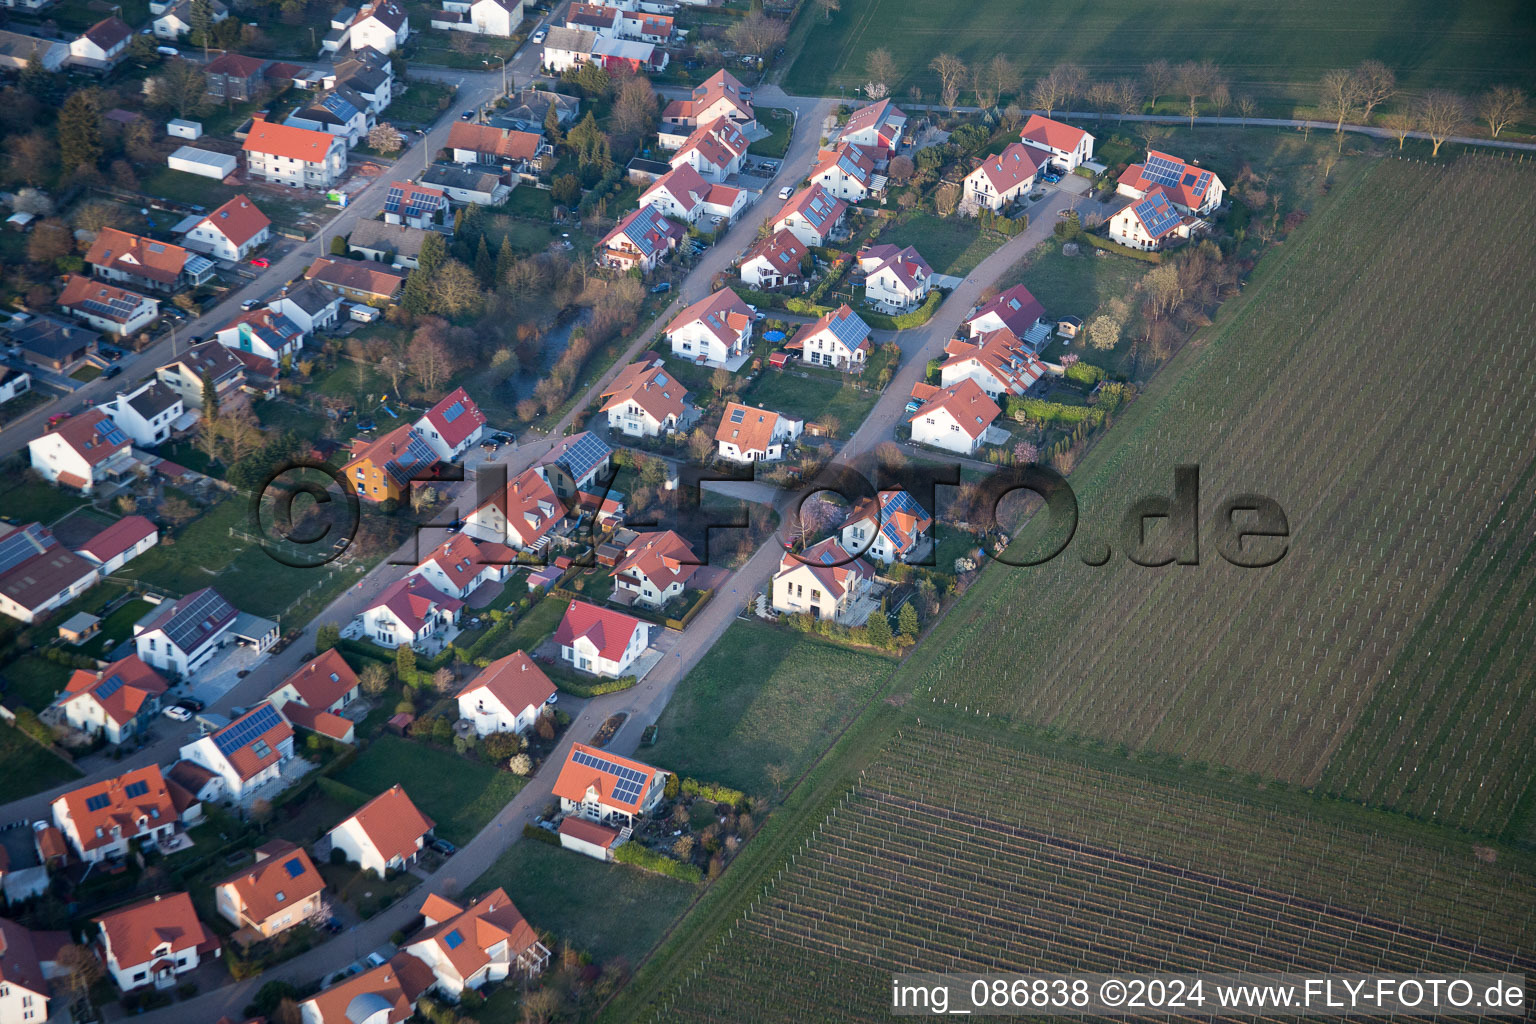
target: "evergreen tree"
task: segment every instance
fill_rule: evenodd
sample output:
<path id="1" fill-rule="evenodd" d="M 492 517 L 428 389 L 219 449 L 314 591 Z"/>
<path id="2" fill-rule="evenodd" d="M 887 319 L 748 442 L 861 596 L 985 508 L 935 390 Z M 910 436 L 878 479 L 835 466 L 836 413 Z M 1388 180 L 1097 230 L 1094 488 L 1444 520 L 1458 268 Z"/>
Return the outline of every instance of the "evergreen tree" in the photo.
<path id="1" fill-rule="evenodd" d="M 560 109 L 558 103 L 551 100 L 546 113 L 543 124 L 543 130 L 546 138 L 551 146 L 559 146 L 564 138 L 559 117 Z"/>
<path id="2" fill-rule="evenodd" d="M 396 649 L 396 668 L 397 676 L 403 685 L 409 685 L 414 682 L 416 671 L 416 653 L 410 643 L 402 643 Z"/>
<path id="3" fill-rule="evenodd" d="M 57 128 L 62 170 L 67 177 L 82 167 L 95 170 L 102 154 L 101 119 L 97 89 L 89 88 L 75 91 L 67 98 L 59 114 Z"/>
<path id="4" fill-rule="evenodd" d="M 495 283 L 497 287 L 504 286 L 508 279 L 515 260 L 515 255 L 510 245 L 510 235 L 504 236 L 496 258 L 495 271 Z"/>
<path id="5" fill-rule="evenodd" d="M 205 50 L 210 46 L 213 23 L 213 13 L 212 0 L 192 0 L 188 17 L 190 30 L 189 41 L 194 45 L 202 46 Z"/>
<path id="6" fill-rule="evenodd" d="M 418 257 L 418 269 L 424 277 L 429 279 L 443 263 L 447 256 L 446 244 L 441 233 L 433 231 L 427 233 L 422 241 Z"/>
<path id="7" fill-rule="evenodd" d="M 901 636 L 910 640 L 915 640 L 920 628 L 916 610 L 912 602 L 903 604 L 898 614 L 898 625 Z"/>
<path id="8" fill-rule="evenodd" d="M 894 637 L 887 617 L 883 608 L 874 612 L 870 617 L 867 624 L 867 630 L 869 642 L 878 648 L 887 649 L 894 645 Z"/>
<path id="9" fill-rule="evenodd" d="M 55 75 L 46 69 L 41 59 L 39 46 L 35 44 L 26 64 L 20 75 L 21 85 L 27 93 L 38 99 L 47 99 L 52 92 L 55 82 Z"/>
<path id="10" fill-rule="evenodd" d="M 429 312 L 433 305 L 433 293 L 432 274 L 421 266 L 410 271 L 406 278 L 401 294 L 400 304 L 406 311 L 417 315 Z M 428 234 L 428 238 L 439 237 L 434 234 Z"/>
<path id="11" fill-rule="evenodd" d="M 203 417 L 210 422 L 217 422 L 220 417 L 220 407 L 217 392 L 210 377 L 205 374 L 201 376 L 202 391 Z"/>
<path id="12" fill-rule="evenodd" d="M 482 286 L 488 288 L 492 286 L 492 276 L 495 271 L 496 265 L 490 253 L 483 233 L 479 238 L 478 244 L 474 259 L 473 269 Z"/>

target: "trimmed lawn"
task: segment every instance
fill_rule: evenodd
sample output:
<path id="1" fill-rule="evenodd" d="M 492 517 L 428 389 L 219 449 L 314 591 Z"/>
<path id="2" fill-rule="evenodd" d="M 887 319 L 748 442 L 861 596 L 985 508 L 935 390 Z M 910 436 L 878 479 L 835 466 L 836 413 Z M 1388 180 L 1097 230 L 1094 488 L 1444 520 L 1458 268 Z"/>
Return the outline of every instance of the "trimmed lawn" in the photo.
<path id="1" fill-rule="evenodd" d="M 757 119 L 762 126 L 771 130 L 772 134 L 751 144 L 748 152 L 753 155 L 777 158 L 782 158 L 789 148 L 794 122 L 794 117 L 792 111 L 776 108 L 756 108 Z"/>
<path id="2" fill-rule="evenodd" d="M 5 487 L 0 489 L 0 517 L 22 524 L 38 521 L 46 525 L 51 524 L 87 502 L 78 493 L 39 481 L 26 481 L 8 480 Z"/>
<path id="3" fill-rule="evenodd" d="M 555 630 L 570 602 L 568 598 L 544 597 L 497 642 L 484 656 L 494 660 L 504 657 L 518 650 L 530 651 Z"/>
<path id="4" fill-rule="evenodd" d="M 71 765 L 42 747 L 13 727 L 0 725 L 0 801 L 8 802 L 80 777 L 81 773 Z"/>
<path id="5" fill-rule="evenodd" d="M 735 622 L 681 683 L 659 720 L 657 743 L 646 751 L 646 761 L 685 776 L 716 782 L 753 794 L 772 795 L 764 770 L 769 763 L 783 765 L 793 780 L 812 762 L 882 684 L 896 663 L 892 658 L 844 648 L 758 622 Z"/>
<path id="6" fill-rule="evenodd" d="M 100 657 L 108 640 L 115 640 L 120 643 L 131 635 L 133 625 L 153 607 L 146 601 L 135 599 L 126 602 L 102 620 L 101 628 L 97 635 L 78 648 L 65 648 L 90 657 Z"/>
<path id="7" fill-rule="evenodd" d="M 1108 351 L 1091 348 L 1082 335 L 1075 341 L 1054 337 L 1042 352 L 1042 357 L 1055 362 L 1070 352 L 1118 377 L 1134 376 L 1132 336 L 1136 325 L 1136 286 L 1153 266 L 1128 257 L 1116 255 L 1097 255 L 1085 244 L 1075 257 L 1063 255 L 1060 242 L 1052 239 L 1014 266 L 998 284 L 1002 288 L 1021 283 L 1054 315 L 1077 315 L 1087 324 L 1110 299 L 1119 298 L 1125 300 L 1133 312 L 1117 348 Z M 1054 400 L 1065 400 L 1057 394 Z"/>
<path id="8" fill-rule="evenodd" d="M 392 879 L 371 879 L 352 866 L 336 866 L 325 862 L 316 865 L 329 891 L 355 909 L 365 920 L 396 902 L 421 882 L 416 876 L 408 872 L 403 872 Z"/>
<path id="9" fill-rule="evenodd" d="M 552 930 L 558 939 L 588 953 L 599 963 L 623 956 L 631 965 L 638 964 L 691 902 L 698 889 L 684 882 L 649 873 L 624 865 L 603 863 L 589 857 L 526 838 L 513 845 L 465 891 L 479 893 L 501 886 L 535 928 Z"/>
<path id="10" fill-rule="evenodd" d="M 1329 69 L 1353 67 L 1366 58 L 1378 58 L 1397 71 L 1400 86 L 1412 91 L 1436 86 L 1471 94 L 1503 81 L 1531 92 L 1536 85 L 1536 66 L 1528 57 L 1536 43 L 1536 23 L 1518 0 L 1499 0 L 1473 5 L 1450 5 L 1429 0 L 1392 0 L 1356 10 L 1343 10 L 1327 0 L 1300 0 L 1284 5 L 1254 5 L 1231 0 L 1198 0 L 1173 6 L 1152 0 L 1129 0 L 1111 5 L 1075 0 L 1032 9 L 1026 18 L 1012 0 L 955 0 L 937 17 L 933 8 L 900 0 L 845 0 L 829 25 L 810 6 L 800 18 L 814 23 L 784 83 L 795 93 L 849 94 L 867 81 L 866 62 L 870 51 L 883 47 L 892 54 L 897 71 L 889 95 L 902 100 L 915 85 L 931 103 L 938 85 L 927 63 L 942 49 L 975 66 L 1002 52 L 1024 69 L 1043 69 L 1068 61 L 1083 65 L 1095 78 L 1131 74 L 1160 57 L 1175 65 L 1188 60 L 1211 59 L 1232 77 L 1232 94 L 1253 94 L 1269 112 L 1283 115 L 1296 105 L 1316 103 L 1316 83 Z M 1183 98 L 1167 95 L 1159 106 L 1172 110 Z M 959 102 L 974 103 L 968 88 Z M 1026 88 L 1037 72 L 1025 73 Z"/>
<path id="11" fill-rule="evenodd" d="M 524 780 L 479 761 L 458 756 L 452 752 L 391 735 L 378 738 L 359 757 L 336 776 L 338 781 L 374 796 L 398 782 L 405 786 L 412 800 L 421 811 L 437 823 L 437 835 L 461 846 L 466 843 L 523 788 Z"/>
<path id="12" fill-rule="evenodd" d="M 499 209 L 515 216 L 543 220 L 549 220 L 553 215 L 553 199 L 550 191 L 524 183 L 514 189 L 507 200 Z"/>
<path id="13" fill-rule="evenodd" d="M 387 111 L 389 121 L 397 125 L 403 124 L 424 127 L 436 121 L 441 114 L 450 108 L 457 89 L 451 85 L 418 79 L 410 79 L 403 95 L 394 97 Z"/>
<path id="14" fill-rule="evenodd" d="M 4 680 L 4 702 L 13 707 L 20 702 L 39 713 L 50 704 L 58 692 L 62 690 L 72 671 L 69 667 L 32 654 L 27 654 L 13 660 L 0 671 L 0 679 Z"/>
<path id="15" fill-rule="evenodd" d="M 983 231 L 975 220 L 960 217 L 944 218 L 928 214 L 920 214 L 906 221 L 890 226 L 878 236 L 879 243 L 915 247 L 937 274 L 959 276 L 966 275 L 1005 240 L 995 232 Z"/>
<path id="16" fill-rule="evenodd" d="M 878 393 L 844 385 L 840 380 L 812 373 L 810 377 L 801 377 L 792 372 L 768 370 L 744 392 L 743 401 L 811 422 L 822 423 L 829 417 L 837 420 L 836 436 L 847 436 L 863 421 L 879 398 Z"/>

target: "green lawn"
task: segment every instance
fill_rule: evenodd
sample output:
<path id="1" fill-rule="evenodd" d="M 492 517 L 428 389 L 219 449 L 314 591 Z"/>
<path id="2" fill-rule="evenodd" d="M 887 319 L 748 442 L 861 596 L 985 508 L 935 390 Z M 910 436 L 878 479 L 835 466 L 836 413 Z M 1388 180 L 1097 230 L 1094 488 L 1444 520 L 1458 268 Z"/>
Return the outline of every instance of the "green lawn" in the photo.
<path id="1" fill-rule="evenodd" d="M 777 158 L 783 157 L 789 148 L 794 122 L 793 112 L 783 109 L 758 107 L 755 112 L 760 125 L 770 130 L 772 135 L 752 143 L 749 148 L 749 154 Z"/>
<path id="2" fill-rule="evenodd" d="M 298 228 L 306 217 L 317 217 L 326 211 L 324 199 L 313 192 L 295 189 L 281 192 L 265 187 L 243 189 L 225 185 L 221 181 L 165 167 L 140 179 L 140 192 L 202 207 L 211 210 L 238 194 L 247 194 L 275 224 Z"/>
<path id="3" fill-rule="evenodd" d="M 12 477 L 0 491 L 0 517 L 19 523 L 41 522 L 46 525 L 54 522 L 86 503 L 79 493 L 39 481 L 16 480 Z"/>
<path id="4" fill-rule="evenodd" d="M 69 375 L 72 379 L 85 383 L 95 380 L 103 372 L 101 368 L 92 364 L 85 364 L 78 368 Z"/>
<path id="5" fill-rule="evenodd" d="M 8 802 L 80 777 L 81 773 L 66 762 L 48 751 L 13 727 L 0 725 L 0 801 Z"/>
<path id="6" fill-rule="evenodd" d="M 975 220 L 960 217 L 944 218 L 929 214 L 920 214 L 886 229 L 878 238 L 879 243 L 915 247 L 937 274 L 963 276 L 968 273 L 1004 241 L 1001 235 L 981 229 Z"/>
<path id="7" fill-rule="evenodd" d="M 681 683 L 659 720 L 657 743 L 645 754 L 648 762 L 686 776 L 722 783 L 752 794 L 772 795 L 772 788 L 763 771 L 768 764 L 784 765 L 792 778 L 798 775 L 831 741 L 881 685 L 895 664 L 890 658 L 837 646 L 756 622 L 735 622 Z"/>
<path id="8" fill-rule="evenodd" d="M 553 216 L 553 201 L 551 192 L 525 183 L 514 189 L 507 200 L 499 209 L 515 216 L 546 220 Z"/>
<path id="9" fill-rule="evenodd" d="M 1128 304 L 1133 313 L 1120 342 L 1113 351 L 1094 349 L 1081 337 L 1075 341 L 1054 338 L 1042 352 L 1044 358 L 1056 362 L 1064 353 L 1074 353 L 1087 362 L 1100 366 L 1115 376 L 1134 376 L 1132 341 L 1137 303 L 1136 286 L 1152 266 L 1129 257 L 1114 255 L 1095 255 L 1091 248 L 1082 245 L 1077 256 L 1064 256 L 1059 242 L 1052 240 L 1035 249 L 998 283 L 1001 288 L 1021 283 L 1054 315 L 1077 315 L 1087 324 L 1110 299 L 1119 298 Z"/>
<path id="10" fill-rule="evenodd" d="M 580 854 L 524 838 L 508 850 L 465 891 L 474 895 L 502 886 L 533 927 L 552 930 L 558 939 L 590 954 L 599 963 L 623 956 L 632 965 L 637 964 L 694 898 L 696 887 L 620 864 L 606 864 Z"/>
<path id="11" fill-rule="evenodd" d="M 397 125 L 428 126 L 450 107 L 457 88 L 447 84 L 412 78 L 402 95 L 394 97 L 386 113 L 389 121 Z"/>
<path id="12" fill-rule="evenodd" d="M 543 597 L 508 631 L 485 653 L 485 657 L 495 660 L 519 650 L 530 651 L 555 630 L 569 605 L 569 598 Z"/>
<path id="13" fill-rule="evenodd" d="M 0 678 L 4 681 L 3 698 L 5 703 L 13 708 L 22 704 L 40 712 L 49 705 L 68 680 L 72 669 L 31 653 L 12 660 L 0 671 Z"/>
<path id="14" fill-rule="evenodd" d="M 828 26 L 812 6 L 801 17 L 816 21 L 783 86 L 793 93 L 850 94 L 867 81 L 866 58 L 880 46 L 892 53 L 898 71 L 889 93 L 900 100 L 916 85 L 932 103 L 939 85 L 927 63 L 942 50 L 974 66 L 1004 53 L 1023 71 L 1024 88 L 1055 64 L 1070 61 L 1082 65 L 1093 78 L 1135 74 L 1150 61 L 1213 60 L 1232 80 L 1232 94 L 1252 94 L 1277 111 L 1316 102 L 1316 82 L 1328 71 L 1375 57 L 1396 69 L 1401 85 L 1413 91 L 1436 86 L 1473 93 L 1501 83 L 1536 89 L 1536 65 L 1529 56 L 1536 44 L 1536 23 L 1521 0 L 1493 0 L 1477 4 L 1442 3 L 1437 0 L 1387 0 L 1378 4 L 1342 7 L 1327 0 L 1300 0 L 1282 5 L 1245 3 L 1240 0 L 1198 0 L 1172 5 L 1152 0 L 1099 4 L 1084 0 L 1022 6 L 1010 0 L 955 0 L 939 14 L 930 6 L 898 0 L 845 0 Z M 960 102 L 974 102 L 967 89 Z"/>
<path id="15" fill-rule="evenodd" d="M 860 424 L 879 398 L 877 393 L 843 385 L 840 380 L 814 373 L 806 379 L 791 372 L 768 370 L 744 392 L 743 401 L 811 422 L 823 423 L 829 418 L 835 418 L 838 425 L 835 436 L 846 437 Z"/>
<path id="16" fill-rule="evenodd" d="M 437 835 L 461 846 L 468 841 L 523 788 L 524 780 L 479 761 L 459 756 L 453 752 L 394 736 L 384 736 L 372 742 L 366 751 L 337 775 L 337 780 L 373 796 L 400 782 L 418 808 L 437 823 Z"/>

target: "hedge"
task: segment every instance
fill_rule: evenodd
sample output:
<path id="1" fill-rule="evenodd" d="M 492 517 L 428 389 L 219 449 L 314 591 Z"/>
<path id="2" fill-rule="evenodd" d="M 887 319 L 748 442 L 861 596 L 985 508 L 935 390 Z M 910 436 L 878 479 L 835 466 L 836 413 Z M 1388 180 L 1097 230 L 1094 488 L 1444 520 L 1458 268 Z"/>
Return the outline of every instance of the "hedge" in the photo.
<path id="1" fill-rule="evenodd" d="M 1111 253 L 1128 257 L 1152 264 L 1160 264 L 1163 256 L 1157 252 L 1150 252 L 1129 247 L 1091 234 L 1083 233 L 1073 240 L 1084 242 L 1094 247 Z"/>
<path id="2" fill-rule="evenodd" d="M 1009 396 L 1005 403 L 1007 415 L 1016 421 L 1020 416 L 1043 422 L 1055 422 L 1067 424 L 1088 423 L 1095 426 L 1102 422 L 1104 416 L 1101 410 L 1086 406 L 1068 405 L 1036 399 Z"/>
<path id="3" fill-rule="evenodd" d="M 316 786 L 327 796 L 339 802 L 355 807 L 360 807 L 368 802 L 371 797 L 356 788 L 326 776 L 319 776 L 316 780 Z"/>
<path id="4" fill-rule="evenodd" d="M 628 842 L 618 847 L 614 852 L 615 861 L 690 883 L 696 884 L 702 881 L 702 874 L 697 867 L 676 860 L 655 852 L 637 842 Z"/>
<path id="5" fill-rule="evenodd" d="M 1107 372 L 1101 368 L 1088 363 L 1079 361 L 1067 367 L 1064 372 L 1064 377 L 1090 385 L 1096 384 L 1107 376 Z"/>
<path id="6" fill-rule="evenodd" d="M 945 294 L 939 289 L 932 289 L 921 306 L 906 313 L 894 316 L 871 311 L 860 310 L 859 315 L 872 329 L 898 330 L 914 328 L 927 323 L 932 317 L 943 300 Z"/>
<path id="7" fill-rule="evenodd" d="M 525 823 L 522 832 L 524 837 L 560 847 L 561 843 L 559 836 L 555 833 L 531 823 Z"/>
<path id="8" fill-rule="evenodd" d="M 687 778 L 680 781 L 680 790 L 683 795 L 703 798 L 718 804 L 739 805 L 745 800 L 745 793 L 720 785 Z"/>
<path id="9" fill-rule="evenodd" d="M 612 679 L 596 680 L 590 683 L 560 674 L 550 678 L 560 690 L 575 696 L 585 698 L 589 698 L 626 690 L 636 685 L 638 677 L 627 675 Z"/>

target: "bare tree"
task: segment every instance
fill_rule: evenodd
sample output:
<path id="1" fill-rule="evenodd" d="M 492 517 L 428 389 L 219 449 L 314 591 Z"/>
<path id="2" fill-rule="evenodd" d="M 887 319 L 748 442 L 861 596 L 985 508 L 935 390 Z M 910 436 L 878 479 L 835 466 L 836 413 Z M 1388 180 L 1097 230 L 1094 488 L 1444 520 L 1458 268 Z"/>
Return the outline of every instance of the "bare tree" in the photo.
<path id="1" fill-rule="evenodd" d="M 1254 115 L 1256 108 L 1256 102 L 1251 96 L 1243 95 L 1236 98 L 1236 106 L 1238 114 L 1242 118 L 1243 126 L 1246 127 L 1249 120 Z"/>
<path id="2" fill-rule="evenodd" d="M 872 80 L 867 82 L 863 87 L 867 98 L 871 100 L 876 101 L 886 98 L 889 94 L 889 87 L 882 82 L 877 82 Z"/>
<path id="3" fill-rule="evenodd" d="M 79 999 L 85 997 L 93 985 L 102 978 L 104 972 L 100 961 L 92 950 L 85 946 L 71 943 L 61 947 L 54 961 L 65 976 L 68 989 L 74 998 Z"/>
<path id="4" fill-rule="evenodd" d="M 379 122 L 368 132 L 368 146 L 381 153 L 388 154 L 396 152 L 401 149 L 404 140 L 400 132 L 387 122 Z"/>
<path id="5" fill-rule="evenodd" d="M 1384 116 L 1383 125 L 1390 134 L 1398 140 L 1400 150 L 1403 148 L 1407 137 L 1415 129 L 1415 122 L 1412 116 L 1406 113 L 1394 112 Z"/>
<path id="6" fill-rule="evenodd" d="M 1115 80 L 1114 87 L 1114 105 L 1123 123 L 1124 115 L 1136 113 L 1140 108 L 1142 101 L 1142 90 L 1134 78 L 1123 77 Z"/>
<path id="7" fill-rule="evenodd" d="M 1066 98 L 1062 76 L 1054 69 L 1050 73 L 1036 80 L 1030 94 L 1031 105 L 1044 111 L 1046 118 L 1051 117 L 1056 109 L 1060 107 Z"/>
<path id="8" fill-rule="evenodd" d="M 1063 95 L 1062 106 L 1069 106 L 1072 101 L 1082 95 L 1087 81 L 1087 74 L 1081 66 L 1070 63 L 1065 63 L 1054 68 L 1052 73 L 1057 76 Z"/>
<path id="9" fill-rule="evenodd" d="M 652 128 L 658 109 L 658 101 L 653 87 L 648 79 L 636 76 L 625 80 L 619 90 L 618 97 L 613 109 L 614 126 L 620 133 L 644 134 Z"/>
<path id="10" fill-rule="evenodd" d="M 1493 138 L 1497 138 L 1503 130 L 1524 116 L 1527 107 L 1525 94 L 1517 88 L 1505 85 L 1499 85 L 1494 87 L 1480 97 L 1477 103 L 1477 116 L 1486 123 Z"/>
<path id="11" fill-rule="evenodd" d="M 939 78 L 942 101 L 952 114 L 959 99 L 960 85 L 968 71 L 967 65 L 956 56 L 946 53 L 941 53 L 930 62 L 929 66 Z"/>
<path id="12" fill-rule="evenodd" d="M 1223 116 L 1232 102 L 1232 96 L 1229 83 L 1224 79 L 1218 79 L 1212 87 L 1210 98 L 1218 116 Z"/>
<path id="13" fill-rule="evenodd" d="M 364 694 L 370 696 L 377 696 L 385 692 L 388 686 L 389 679 L 388 670 L 385 666 L 378 662 L 370 660 L 359 675 L 361 687 Z"/>
<path id="14" fill-rule="evenodd" d="M 1140 122 L 1135 129 L 1136 133 L 1144 142 L 1148 149 L 1154 148 L 1159 141 L 1171 134 L 1170 126 L 1153 122 Z"/>
<path id="15" fill-rule="evenodd" d="M 1417 110 L 1419 126 L 1429 137 L 1432 143 L 1432 156 L 1438 156 L 1439 149 L 1449 137 L 1465 130 L 1467 126 L 1467 104 L 1462 96 L 1446 90 L 1430 90 L 1421 97 Z"/>
<path id="16" fill-rule="evenodd" d="M 1369 124 L 1373 111 L 1393 96 L 1396 90 L 1395 73 L 1382 62 L 1372 59 L 1362 62 L 1355 70 L 1357 95 L 1361 110 L 1362 123 Z"/>
<path id="17" fill-rule="evenodd" d="M 738 49 L 746 53 L 762 55 L 770 53 L 784 42 L 787 35 L 787 22 L 769 17 L 761 11 L 756 11 L 731 26 L 727 33 L 728 40 Z"/>
<path id="18" fill-rule="evenodd" d="M 1090 109 L 1102 119 L 1103 115 L 1116 106 L 1116 85 L 1111 81 L 1095 81 L 1089 85 L 1085 92 L 1085 99 Z"/>
<path id="19" fill-rule="evenodd" d="M 1014 95 L 1020 87 L 1021 81 L 1020 73 L 1016 65 L 1006 55 L 998 54 L 993 57 L 989 64 L 993 87 L 999 102 L 1003 97 Z"/>
<path id="20" fill-rule="evenodd" d="M 1177 85 L 1179 92 L 1186 97 L 1189 126 L 1193 127 L 1200 99 L 1211 95 L 1221 79 L 1219 68 L 1209 60 L 1184 62 L 1177 70 Z"/>
<path id="21" fill-rule="evenodd" d="M 896 83 L 896 68 L 894 60 L 889 50 L 881 46 L 873 50 L 866 56 L 865 67 L 871 83 L 885 86 L 888 94 L 891 87 Z"/>
<path id="22" fill-rule="evenodd" d="M 975 94 L 977 106 L 983 109 L 988 109 L 995 105 L 997 98 L 993 88 L 993 79 L 989 68 L 979 65 L 973 68 L 971 77 L 973 90 Z"/>
<path id="23" fill-rule="evenodd" d="M 1336 133 L 1342 133 L 1342 125 L 1356 109 L 1359 103 L 1359 83 L 1355 73 L 1343 70 L 1331 70 L 1321 78 L 1319 112 L 1327 119 L 1336 123 Z"/>
<path id="24" fill-rule="evenodd" d="M 1175 74 L 1167 59 L 1159 59 L 1144 66 L 1142 84 L 1149 97 L 1154 111 L 1158 100 L 1172 88 L 1175 80 Z"/>

